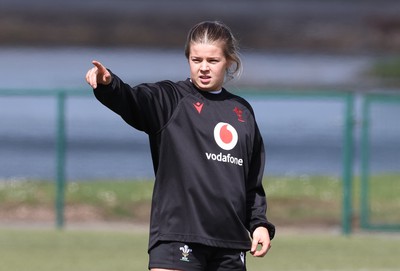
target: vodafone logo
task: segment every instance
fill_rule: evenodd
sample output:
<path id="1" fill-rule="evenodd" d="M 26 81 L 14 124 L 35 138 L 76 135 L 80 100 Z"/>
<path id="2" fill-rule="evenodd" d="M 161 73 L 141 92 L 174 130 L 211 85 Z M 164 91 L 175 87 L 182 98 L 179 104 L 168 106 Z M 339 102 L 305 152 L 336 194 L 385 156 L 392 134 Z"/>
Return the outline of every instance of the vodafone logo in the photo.
<path id="1" fill-rule="evenodd" d="M 236 146 L 238 139 L 238 135 L 236 129 L 228 123 L 220 122 L 215 126 L 214 131 L 214 136 L 215 140 L 219 147 L 225 150 L 231 150 Z"/>
<path id="2" fill-rule="evenodd" d="M 227 151 L 232 150 L 236 145 L 238 141 L 238 134 L 235 128 L 231 125 L 227 123 L 221 122 L 215 126 L 214 131 L 214 137 L 216 142 L 220 148 Z M 207 161 L 208 160 L 220 162 L 231 164 L 239 166 L 243 166 L 243 158 L 233 156 L 229 153 L 209 153 L 207 152 L 205 153 Z"/>

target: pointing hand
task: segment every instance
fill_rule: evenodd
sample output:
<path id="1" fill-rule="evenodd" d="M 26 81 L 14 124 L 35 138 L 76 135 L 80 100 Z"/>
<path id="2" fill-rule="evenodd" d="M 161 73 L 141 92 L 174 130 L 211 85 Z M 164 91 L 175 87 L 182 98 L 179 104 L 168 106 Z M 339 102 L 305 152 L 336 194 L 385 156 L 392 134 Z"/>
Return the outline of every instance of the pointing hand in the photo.
<path id="1" fill-rule="evenodd" d="M 94 60 L 92 63 L 95 66 L 89 70 L 86 75 L 86 80 L 89 85 L 94 89 L 98 87 L 96 86 L 99 84 L 107 85 L 111 83 L 112 78 L 110 72 L 99 62 Z"/>

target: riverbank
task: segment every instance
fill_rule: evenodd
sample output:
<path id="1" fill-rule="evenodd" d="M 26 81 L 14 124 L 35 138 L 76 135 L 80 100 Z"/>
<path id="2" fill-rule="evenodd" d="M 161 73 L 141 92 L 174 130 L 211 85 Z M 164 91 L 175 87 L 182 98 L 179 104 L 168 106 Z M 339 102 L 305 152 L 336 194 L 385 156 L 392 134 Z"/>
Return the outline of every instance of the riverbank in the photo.
<path id="1" fill-rule="evenodd" d="M 294 1 L 290 0 L 280 1 L 190 1 L 184 2 L 175 0 L 169 1 L 127 1 L 119 0 L 110 2 L 98 0 L 86 1 L 58 1 L 44 0 L 36 1 L 18 0 L 3 0 L 0 12 L 0 42 L 4 45 L 69 46 L 130 46 L 179 48 L 183 46 L 188 29 L 195 23 L 202 20 L 224 20 L 237 35 L 243 47 L 258 50 L 276 50 L 353 53 L 368 52 L 389 53 L 399 52 L 400 44 L 400 2 L 391 0 L 379 1 L 320 1 L 310 0 Z"/>

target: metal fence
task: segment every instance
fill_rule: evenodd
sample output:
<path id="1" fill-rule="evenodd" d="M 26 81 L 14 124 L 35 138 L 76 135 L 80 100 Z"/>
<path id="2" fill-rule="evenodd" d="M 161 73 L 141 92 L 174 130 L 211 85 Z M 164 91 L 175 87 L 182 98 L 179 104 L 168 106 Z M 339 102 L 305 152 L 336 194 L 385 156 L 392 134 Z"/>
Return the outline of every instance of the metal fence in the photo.
<path id="1" fill-rule="evenodd" d="M 39 97 L 54 97 L 56 100 L 56 122 L 54 125 L 56 128 L 56 150 L 55 154 L 56 166 L 55 170 L 56 196 L 55 201 L 56 223 L 56 228 L 62 228 L 64 224 L 65 188 L 66 180 L 65 164 L 66 158 L 66 138 L 65 105 L 67 98 L 73 96 L 85 96 L 89 97 L 91 93 L 87 91 L 77 90 L 55 89 L 57 90 L 0 90 L 0 96 L 21 96 L 28 97 L 26 96 Z"/>
<path id="2" fill-rule="evenodd" d="M 356 141 L 355 140 L 355 104 L 356 94 L 352 92 L 316 91 L 256 91 L 249 90 L 241 92 L 242 96 L 249 97 L 258 100 L 294 100 L 335 101 L 341 104 L 343 108 L 341 120 L 341 177 L 343 190 L 341 226 L 343 234 L 348 234 L 352 232 L 353 208 L 354 153 Z M 55 89 L 57 90 L 0 90 L 0 96 L 43 97 L 53 97 L 56 101 L 55 113 L 56 117 L 54 125 L 55 127 L 55 160 L 56 200 L 55 198 L 56 227 L 61 228 L 65 225 L 64 216 L 64 199 L 66 180 L 66 143 L 67 139 L 66 128 L 66 100 L 71 97 L 92 97 L 92 92 L 84 90 Z M 361 146 L 362 151 L 362 171 L 361 220 L 363 228 L 372 228 L 368 221 L 368 175 L 369 177 L 368 164 L 369 155 L 368 148 L 368 119 L 370 104 L 377 102 L 390 102 L 395 101 L 398 103 L 400 96 L 388 96 L 383 94 L 378 96 L 374 95 L 362 95 L 363 105 L 363 122 Z M 398 229 L 398 225 L 390 228 L 394 228 Z"/>
<path id="3" fill-rule="evenodd" d="M 386 112 L 382 117 L 374 119 L 373 109 L 383 105 L 387 108 L 390 107 L 400 109 L 400 95 L 367 94 L 363 96 L 362 111 L 361 148 L 361 178 L 360 201 L 360 226 L 364 229 L 395 231 L 400 230 L 400 221 L 391 221 L 388 217 L 393 216 L 392 214 L 398 212 L 400 205 L 400 200 L 398 200 L 398 193 L 400 190 L 400 180 L 395 180 L 396 177 L 385 180 L 380 180 L 380 183 L 373 183 L 374 179 L 370 169 L 373 163 L 372 159 L 376 158 L 377 154 L 371 151 L 372 146 L 380 142 L 373 141 L 371 137 L 374 130 L 374 124 L 383 123 L 388 129 L 395 130 L 392 140 L 391 148 L 392 154 L 384 160 L 393 160 L 397 167 L 392 170 L 400 172 L 400 154 L 398 150 L 400 150 L 400 123 L 397 115 L 393 118 L 395 123 L 390 123 Z M 379 198 L 374 199 L 374 194 L 378 194 L 380 189 L 381 190 L 392 191 L 395 194 L 392 201 L 392 208 L 385 207 L 386 210 L 378 210 L 382 213 L 388 213 L 385 218 L 382 214 L 380 218 L 372 220 L 373 213 L 372 206 L 378 204 Z"/>

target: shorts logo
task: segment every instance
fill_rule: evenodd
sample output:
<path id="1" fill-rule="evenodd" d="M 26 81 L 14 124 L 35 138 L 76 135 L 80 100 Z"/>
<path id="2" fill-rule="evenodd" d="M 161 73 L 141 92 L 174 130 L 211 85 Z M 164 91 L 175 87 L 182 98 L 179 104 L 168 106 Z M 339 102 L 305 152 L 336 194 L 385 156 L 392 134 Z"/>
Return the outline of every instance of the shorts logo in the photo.
<path id="1" fill-rule="evenodd" d="M 240 258 L 242 262 L 243 265 L 245 265 L 245 256 L 244 252 L 241 252 L 240 254 Z"/>
<path id="2" fill-rule="evenodd" d="M 238 135 L 236 129 L 228 123 L 220 122 L 215 126 L 214 131 L 214 138 L 219 147 L 225 150 L 231 150 L 236 146 L 238 139 Z"/>
<path id="3" fill-rule="evenodd" d="M 190 261 L 188 257 L 189 255 L 192 251 L 192 249 L 191 249 L 186 245 L 182 246 L 184 247 L 180 247 L 180 251 L 182 251 L 182 256 L 180 260 L 183 261 L 188 262 Z"/>

